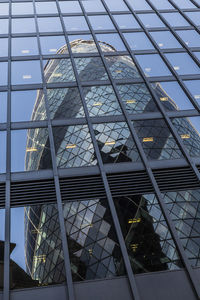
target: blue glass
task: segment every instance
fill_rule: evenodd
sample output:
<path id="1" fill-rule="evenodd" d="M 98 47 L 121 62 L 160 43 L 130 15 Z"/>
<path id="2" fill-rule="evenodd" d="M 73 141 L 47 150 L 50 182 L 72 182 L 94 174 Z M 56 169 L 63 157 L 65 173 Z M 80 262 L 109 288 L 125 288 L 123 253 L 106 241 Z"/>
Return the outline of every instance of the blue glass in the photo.
<path id="1" fill-rule="evenodd" d="M 16 19 L 12 19 L 12 33 L 34 33 L 36 31 L 35 22 L 34 18 L 18 18 Z"/>
<path id="2" fill-rule="evenodd" d="M 66 47 L 66 42 L 64 36 L 41 36 L 40 38 L 42 54 L 46 55 L 51 54 L 58 54 L 59 49 L 64 46 Z"/>
<path id="3" fill-rule="evenodd" d="M 184 9 L 191 8 L 195 8 L 197 7 L 193 4 L 192 3 L 191 1 L 187 0 L 177 0 L 174 2 L 179 8 Z"/>
<path id="4" fill-rule="evenodd" d="M 75 53 L 89 53 L 98 52 L 96 45 L 93 39 L 92 35 L 88 34 L 83 34 L 79 35 L 70 35 L 68 36 L 70 43 L 72 52 Z"/>
<path id="5" fill-rule="evenodd" d="M 31 2 L 20 2 L 18 3 L 12 3 L 12 15 L 22 15 L 33 14 L 34 12 L 33 7 L 33 3 Z"/>
<path id="6" fill-rule="evenodd" d="M 71 17 L 66 17 L 62 18 L 64 19 L 65 26 L 67 31 L 84 31 L 89 30 L 88 26 L 84 17 L 82 16 L 73 16 Z"/>
<path id="7" fill-rule="evenodd" d="M 38 24 L 40 33 L 41 32 L 61 32 L 62 30 L 61 21 L 60 23 L 60 18 L 58 17 L 48 17 L 50 18 L 44 17 L 46 18 L 42 17 L 44 18 L 38 18 Z"/>
<path id="8" fill-rule="evenodd" d="M 154 5 L 156 9 L 160 10 L 165 9 L 174 9 L 174 7 L 167 1 L 169 0 L 150 0 L 150 2 Z"/>
<path id="9" fill-rule="evenodd" d="M 118 25 L 120 29 L 130 29 L 141 28 L 137 21 L 136 20 L 133 16 L 132 14 L 124 14 L 122 15 L 113 15 L 114 18 Z"/>
<path id="10" fill-rule="evenodd" d="M 47 1 L 49 2 L 35 2 L 36 8 L 37 15 L 38 14 L 54 14 L 58 13 L 57 7 L 55 2 L 51 1 Z"/>
<path id="11" fill-rule="evenodd" d="M 133 1 L 131 0 L 126 1 L 129 3 L 132 9 L 137 10 L 152 10 L 148 3 L 144 0 L 135 0 Z"/>
<path id="12" fill-rule="evenodd" d="M 185 12 L 185 14 L 196 24 L 194 25 L 200 26 L 200 11 L 195 11 L 197 12 Z"/>
<path id="13" fill-rule="evenodd" d="M 8 39 L 6 38 L 1 38 L 0 41 L 0 57 L 4 57 L 8 56 Z"/>
<path id="14" fill-rule="evenodd" d="M 193 52 L 195 55 L 199 60 L 200 62 L 200 52 Z"/>
<path id="15" fill-rule="evenodd" d="M 79 3 L 77 2 L 79 1 L 59 1 L 60 8 L 62 13 L 81 13 L 82 11 Z"/>
<path id="16" fill-rule="evenodd" d="M 5 123 L 7 119 L 7 92 L 0 92 L 0 123 Z"/>
<path id="17" fill-rule="evenodd" d="M 184 83 L 192 95 L 197 101 L 200 105 L 200 80 L 186 80 L 188 81 L 184 81 Z"/>
<path id="18" fill-rule="evenodd" d="M 106 3 L 110 11 L 128 11 L 128 7 L 126 5 L 123 0 L 105 0 Z"/>
<path id="19" fill-rule="evenodd" d="M 100 0 L 92 0 L 94 1 L 88 0 L 89 1 L 85 0 L 87 1 L 82 1 L 83 6 L 86 12 L 105 12 L 105 9 L 103 5 Z"/>
<path id="20" fill-rule="evenodd" d="M 105 43 L 112 46 L 114 51 L 126 51 L 126 48 L 119 35 L 117 33 L 115 34 L 96 34 L 96 36 L 101 47 L 103 43 L 102 51 L 104 51 L 105 52 L 106 50 L 104 46 Z"/>
<path id="21" fill-rule="evenodd" d="M 9 13 L 9 3 L 0 3 L 0 16 L 8 15 Z"/>
<path id="22" fill-rule="evenodd" d="M 176 32 L 185 43 L 187 45 L 190 47 L 200 47 L 200 35 L 194 30 L 177 30 Z"/>
<path id="23" fill-rule="evenodd" d="M 150 32 L 151 35 L 156 42 L 159 47 L 159 48 L 163 49 L 178 48 L 182 48 L 181 44 L 180 44 L 171 32 L 167 31 L 156 31 L 154 32 Z"/>
<path id="24" fill-rule="evenodd" d="M 103 15 L 97 16 L 97 15 L 95 16 L 89 16 L 89 19 L 94 30 L 114 29 L 114 26 L 109 16 Z"/>
<path id="25" fill-rule="evenodd" d="M 8 63 L 6 62 L 0 62 L 0 85 L 7 85 L 8 67 Z"/>
<path id="26" fill-rule="evenodd" d="M 165 55 L 173 67 L 176 72 L 180 75 L 193 74 L 200 74 L 200 69 L 195 63 L 190 56 L 186 53 L 166 53 Z"/>
<path id="27" fill-rule="evenodd" d="M 160 56 L 156 54 L 148 54 L 146 55 L 136 55 L 136 57 L 145 74 L 147 77 L 152 76 L 170 76 L 171 74 L 171 73 L 165 64 L 162 60 Z"/>
<path id="28" fill-rule="evenodd" d="M 165 27 L 165 25 L 158 16 L 154 13 L 150 13 L 146 14 L 138 14 L 139 19 L 140 19 L 146 28 L 154 28 Z"/>
<path id="29" fill-rule="evenodd" d="M 154 49 L 154 47 L 144 32 L 133 32 L 131 33 L 124 33 L 124 35 L 128 43 L 132 50 L 147 50 Z"/>
<path id="30" fill-rule="evenodd" d="M 186 26 L 190 26 L 190 25 L 182 15 L 179 14 L 181 13 L 176 12 L 173 12 L 169 13 L 161 13 L 161 14 L 171 26 L 175 27 Z"/>
<path id="31" fill-rule="evenodd" d="M 6 131 L 0 131 L 0 143 L 1 147 L 0 156 L 0 173 L 5 173 L 6 171 Z M 1 216 L 2 218 L 2 215 Z"/>
<path id="32" fill-rule="evenodd" d="M 8 19 L 0 19 L 0 34 L 8 34 Z"/>
<path id="33" fill-rule="evenodd" d="M 18 84 L 33 84 L 40 83 L 42 82 L 40 66 L 40 62 L 35 60 L 33 61 L 16 61 L 12 62 L 12 66 L 11 64 L 12 70 L 11 77 L 11 81 L 13 85 Z"/>
<path id="34" fill-rule="evenodd" d="M 39 54 L 38 50 L 37 39 L 36 37 L 25 37 L 23 38 L 12 38 L 11 42 L 12 56 L 22 56 L 33 55 L 37 55 Z"/>

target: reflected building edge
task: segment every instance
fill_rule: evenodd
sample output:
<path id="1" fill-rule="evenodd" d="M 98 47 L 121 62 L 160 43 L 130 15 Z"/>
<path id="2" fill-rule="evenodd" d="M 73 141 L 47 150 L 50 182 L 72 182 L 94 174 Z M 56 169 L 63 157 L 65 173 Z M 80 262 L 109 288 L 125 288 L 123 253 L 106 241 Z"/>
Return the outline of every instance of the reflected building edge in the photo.
<path id="1" fill-rule="evenodd" d="M 106 199 L 91 199 L 87 200 L 63 203 L 63 211 L 70 255 L 72 276 L 74 281 L 117 276 L 124 274 L 124 267 L 120 250 L 115 233 Z M 140 195 L 114 198 L 115 204 L 134 273 L 138 273 L 177 269 L 182 266 L 166 223 L 154 195 Z M 63 282 L 65 278 L 63 254 L 59 228 L 58 213 L 56 205 L 45 205 L 25 207 L 25 248 L 27 273 L 41 284 L 50 284 Z M 56 155 L 58 168 L 88 166 L 98 164 L 87 125 L 58 127 L 53 129 Z M 94 124 L 94 130 L 103 162 L 108 163 L 132 162 L 140 161 L 135 144 L 125 123 L 119 123 Z M 173 159 L 181 157 L 181 153 L 174 143 L 169 130 L 163 120 L 152 121 L 144 120 L 137 123 L 136 130 L 142 141 L 149 137 L 156 137 L 155 141 L 146 141 L 145 149 L 149 159 Z M 61 89 L 48 89 L 48 103 L 51 119 L 62 119 L 84 117 L 84 113 L 79 93 L 77 88 L 63 88 Z M 48 135 L 45 129 L 29 129 L 27 139 L 27 149 L 25 162 L 27 171 L 51 167 L 49 163 L 51 159 Z M 108 112 L 112 115 L 121 113 L 120 107 L 112 92 L 107 90 L 105 86 L 96 88 L 92 87 L 83 88 L 83 93 L 90 115 L 102 115 Z M 140 112 L 156 111 L 156 105 L 143 84 L 132 85 L 128 89 L 132 96 L 126 102 L 129 110 L 131 106 L 131 113 L 139 108 Z M 60 78 L 68 78 L 67 81 L 74 81 L 74 76 L 70 61 L 62 59 L 52 59 L 47 62 L 44 71 L 46 82 L 60 82 Z M 108 64 L 113 78 L 138 78 L 138 72 L 132 60 L 128 56 L 116 57 L 108 56 Z M 99 66 L 95 56 L 85 60 L 77 59 L 76 65 L 80 78 L 91 80 L 102 80 L 107 78 L 105 69 Z M 169 111 L 178 110 L 177 106 L 174 102 L 165 92 L 160 84 L 155 83 L 154 88 L 156 94 Z M 46 111 L 45 107 L 44 94 L 39 90 L 32 115 L 32 120 L 42 119 Z M 74 52 L 83 52 L 86 47 L 88 52 L 93 52 L 95 46 L 93 41 L 78 40 L 71 43 Z M 191 136 L 194 134 L 194 128 L 185 117 L 182 122 L 183 128 L 187 128 Z M 194 201 L 198 194 L 191 191 L 190 198 L 185 191 L 186 202 Z M 179 192 L 174 197 L 174 207 L 167 202 L 170 212 L 174 214 L 177 196 Z M 104 43 L 100 43 L 106 52 L 114 51 L 113 47 Z M 176 217 L 184 227 L 184 221 L 181 208 Z M 127 93 L 127 85 L 120 85 L 120 94 Z M 195 130 L 196 143 L 200 146 L 200 139 Z M 60 50 L 66 54 L 68 49 L 64 45 Z M 196 252 L 195 259 L 199 262 L 199 256 Z M 190 233 L 185 238 L 190 241 Z M 180 193 L 184 199 L 184 192 Z"/>

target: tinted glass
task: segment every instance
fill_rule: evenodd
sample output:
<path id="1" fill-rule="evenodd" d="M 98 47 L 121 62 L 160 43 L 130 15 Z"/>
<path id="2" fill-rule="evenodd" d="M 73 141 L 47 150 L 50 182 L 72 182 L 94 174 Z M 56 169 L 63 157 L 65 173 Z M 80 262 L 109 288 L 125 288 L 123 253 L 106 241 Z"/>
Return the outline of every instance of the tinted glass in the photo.
<path id="1" fill-rule="evenodd" d="M 147 77 L 152 76 L 167 76 L 171 75 L 170 71 L 162 60 L 160 56 L 156 54 L 151 54 L 146 55 L 136 55 L 136 57 L 145 74 Z"/>
<path id="2" fill-rule="evenodd" d="M 200 69 L 195 63 L 190 56 L 186 53 L 168 53 L 170 54 L 165 54 L 168 60 L 169 60 L 173 67 L 176 72 L 181 75 L 190 74 L 200 74 Z"/>

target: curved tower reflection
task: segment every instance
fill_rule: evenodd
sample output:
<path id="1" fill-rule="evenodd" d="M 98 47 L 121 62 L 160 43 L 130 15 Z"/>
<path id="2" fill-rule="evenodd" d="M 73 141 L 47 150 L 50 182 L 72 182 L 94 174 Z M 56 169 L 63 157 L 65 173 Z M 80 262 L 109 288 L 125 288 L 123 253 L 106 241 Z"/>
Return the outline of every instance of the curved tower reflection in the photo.
<path id="1" fill-rule="evenodd" d="M 95 199 L 79 201 L 71 201 L 63 204 L 63 210 L 70 254 L 72 275 L 74 280 L 80 280 L 110 277 L 124 274 L 122 259 L 106 199 Z M 174 244 L 157 202 L 152 200 L 151 194 L 126 197 L 119 197 L 114 200 L 121 220 L 121 224 L 134 273 L 150 272 L 178 268 L 180 263 Z M 26 246 L 25 244 L 27 270 L 34 280 L 38 280 L 42 285 L 64 281 L 64 265 L 61 239 L 59 230 L 58 213 L 55 205 L 42 205 L 34 207 L 26 207 L 25 211 L 26 229 Z M 96 157 L 87 125 L 70 125 L 62 127 L 55 127 L 53 130 L 57 163 L 59 168 L 97 165 Z M 94 131 L 102 157 L 103 163 L 135 162 L 140 160 L 136 147 L 125 122 L 95 124 Z M 145 149 L 149 159 L 173 159 L 181 156 L 180 150 L 176 147 L 166 124 L 161 120 L 142 120 L 137 123 L 136 130 L 142 139 L 156 136 L 157 140 L 147 144 Z M 75 86 L 71 88 L 54 88 L 47 90 L 48 106 L 51 119 L 74 119 L 78 117 L 84 117 L 84 113 L 79 92 Z M 113 115 L 122 115 L 121 109 L 111 86 L 99 85 L 93 86 L 89 85 L 83 88 L 83 95 L 87 105 L 90 116 Z M 26 170 L 34 170 L 50 167 L 51 156 L 48 136 L 43 129 L 28 129 L 27 149 L 38 149 L 26 153 Z M 157 110 L 154 101 L 143 84 L 120 85 L 120 95 L 135 95 L 134 99 L 126 99 L 126 110 L 145 112 Z M 74 81 L 74 74 L 69 60 L 61 59 L 50 59 L 44 69 L 46 83 L 59 82 L 61 78 L 68 81 Z M 101 62 L 95 57 L 76 59 L 76 65 L 80 78 L 87 81 L 107 79 L 107 74 Z M 138 78 L 138 72 L 131 58 L 126 56 L 110 56 L 106 58 L 112 76 L 116 78 Z M 43 92 L 39 90 L 32 115 L 32 120 L 43 119 L 46 110 Z M 70 44 L 74 52 L 91 52 L 95 46 L 93 41 L 76 40 Z M 169 98 L 162 103 L 169 110 L 174 111 L 178 109 L 173 100 L 167 96 L 160 84 L 155 84 L 154 89 L 159 98 Z M 115 49 L 110 45 L 101 42 L 102 51 L 111 52 Z M 183 123 L 193 135 L 194 129 L 188 121 L 184 119 Z M 67 49 L 64 45 L 58 52 L 67 54 Z M 166 240 L 170 241 L 172 248 L 166 246 Z M 165 237 L 163 236 L 162 225 L 165 229 Z M 200 136 L 197 139 L 200 146 Z M 52 278 L 52 268 L 55 272 Z"/>

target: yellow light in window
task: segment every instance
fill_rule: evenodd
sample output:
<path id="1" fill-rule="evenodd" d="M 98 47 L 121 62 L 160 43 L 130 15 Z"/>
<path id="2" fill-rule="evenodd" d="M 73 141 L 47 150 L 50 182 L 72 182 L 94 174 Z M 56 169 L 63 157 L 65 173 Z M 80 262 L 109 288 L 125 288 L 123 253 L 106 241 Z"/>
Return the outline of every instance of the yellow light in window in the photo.
<path id="1" fill-rule="evenodd" d="M 93 251 L 94 250 L 90 249 L 88 251 L 91 256 L 93 252 Z"/>
<path id="2" fill-rule="evenodd" d="M 55 77 L 61 77 L 62 75 L 62 73 L 53 73 L 52 76 Z"/>
<path id="3" fill-rule="evenodd" d="M 168 101 L 168 97 L 160 97 L 160 100 L 163 101 Z"/>
<path id="4" fill-rule="evenodd" d="M 49 49 L 49 52 L 57 52 L 57 49 L 56 48 L 53 48 Z"/>
<path id="5" fill-rule="evenodd" d="M 27 74 L 23 75 L 23 79 L 31 79 L 33 77 L 30 75 L 25 75 Z"/>
<path id="6" fill-rule="evenodd" d="M 128 100 L 126 100 L 126 103 L 129 104 L 136 103 L 136 100 L 132 99 Z"/>
<path id="7" fill-rule="evenodd" d="M 181 68 L 178 66 L 174 66 L 174 68 L 173 66 L 174 70 L 179 70 Z"/>
<path id="8" fill-rule="evenodd" d="M 141 218 L 132 218 L 134 219 L 129 219 L 128 222 L 128 224 L 137 223 L 141 222 Z"/>
<path id="9" fill-rule="evenodd" d="M 30 50 L 26 49 L 28 50 L 21 50 L 21 53 L 26 54 L 30 53 Z"/>
<path id="10" fill-rule="evenodd" d="M 34 261 L 38 262 L 39 260 L 39 262 L 42 261 L 44 263 L 46 260 L 46 255 L 37 255 L 39 256 L 35 255 L 33 258 Z"/>
<path id="11" fill-rule="evenodd" d="M 121 70 L 115 70 L 116 73 L 121 73 L 123 71 Z"/>
<path id="12" fill-rule="evenodd" d="M 93 103 L 93 106 L 101 106 L 103 104 L 100 102 L 97 102 Z"/>
<path id="13" fill-rule="evenodd" d="M 143 138 L 143 142 L 153 142 L 154 140 L 154 138 L 152 137 L 145 137 L 147 138 Z"/>
<path id="14" fill-rule="evenodd" d="M 76 148 L 76 144 L 67 144 L 66 147 L 66 149 L 71 149 Z"/>
<path id="15" fill-rule="evenodd" d="M 29 147 L 31 148 L 26 148 L 26 152 L 33 152 L 38 151 L 38 149 L 33 147 Z"/>
<path id="16" fill-rule="evenodd" d="M 117 142 L 115 141 L 109 141 L 105 142 L 105 145 L 113 145 Z"/>
<path id="17" fill-rule="evenodd" d="M 137 249 L 139 244 L 131 244 L 130 246 L 133 252 L 135 252 Z"/>
<path id="18" fill-rule="evenodd" d="M 182 139 L 186 139 L 190 138 L 190 134 L 182 134 L 181 137 Z"/>

